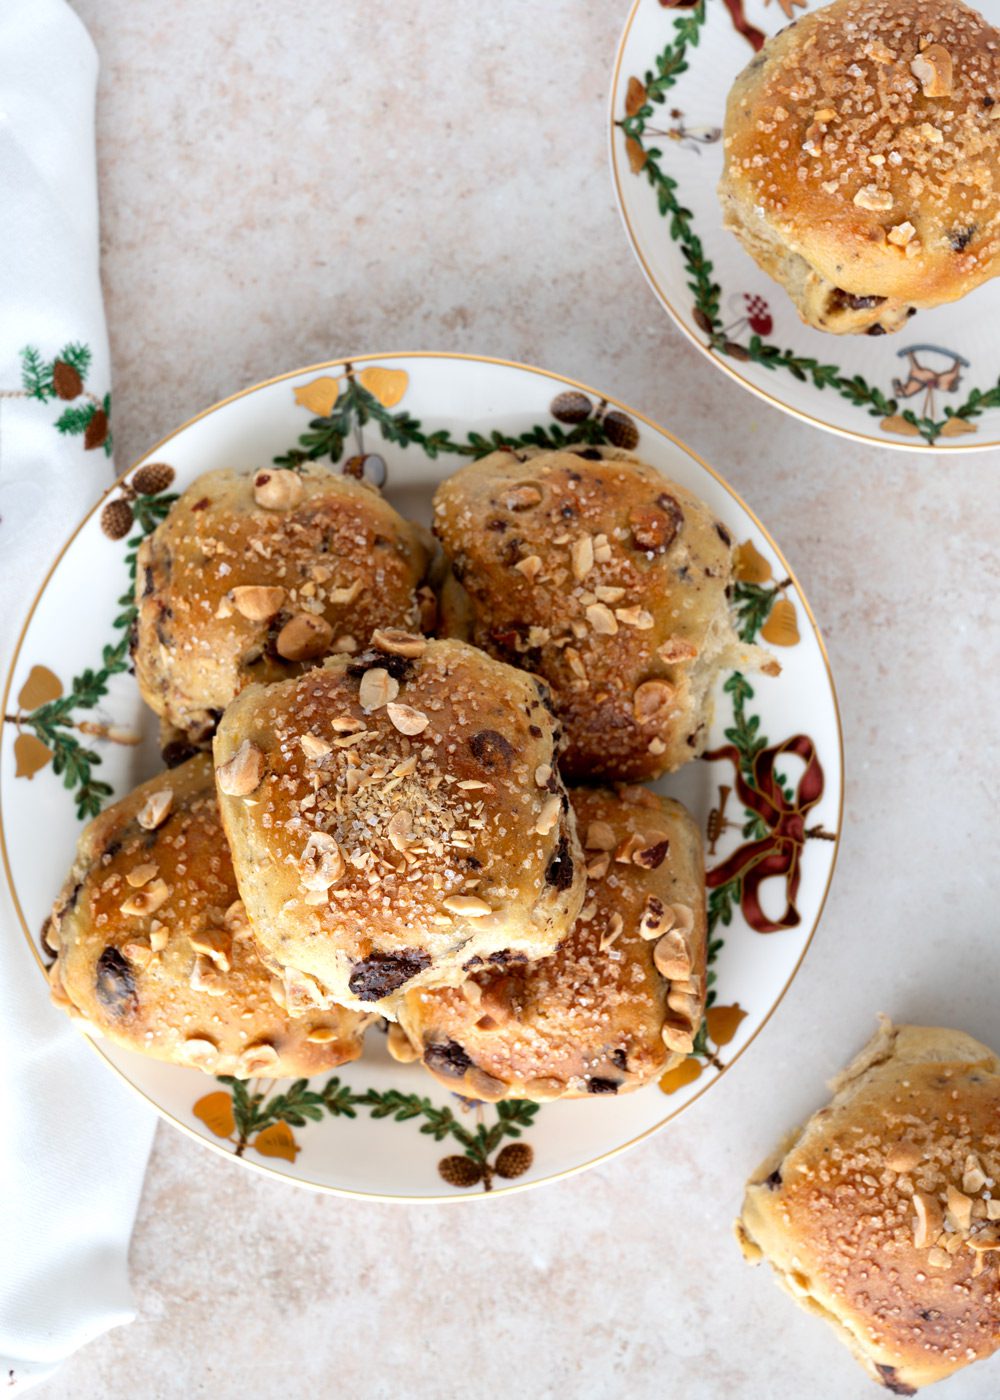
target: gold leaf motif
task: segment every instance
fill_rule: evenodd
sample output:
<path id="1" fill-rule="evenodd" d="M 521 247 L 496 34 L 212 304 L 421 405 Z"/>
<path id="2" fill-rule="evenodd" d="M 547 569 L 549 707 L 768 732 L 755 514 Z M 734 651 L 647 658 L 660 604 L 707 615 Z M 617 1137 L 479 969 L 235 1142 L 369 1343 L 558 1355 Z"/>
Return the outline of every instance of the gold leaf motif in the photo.
<path id="1" fill-rule="evenodd" d="M 629 136 L 626 140 L 626 152 L 631 172 L 639 174 L 647 160 L 647 155 L 638 141 Z"/>
<path id="2" fill-rule="evenodd" d="M 326 417 L 332 412 L 340 393 L 340 379 L 325 376 L 293 389 L 296 402 L 319 417 Z"/>
<path id="3" fill-rule="evenodd" d="M 953 437 L 978 432 L 978 426 L 963 418 L 954 416 L 947 419 L 942 427 L 939 436 L 944 437 Z"/>
<path id="4" fill-rule="evenodd" d="M 734 553 L 734 577 L 739 581 L 761 585 L 772 577 L 772 569 L 770 564 L 759 552 L 752 541 L 748 539 L 737 547 Z"/>
<path id="5" fill-rule="evenodd" d="M 769 618 L 761 630 L 761 638 L 771 645 L 785 647 L 794 646 L 800 641 L 795 606 L 788 598 L 779 598 L 774 603 Z"/>
<path id="6" fill-rule="evenodd" d="M 201 1098 L 195 1104 L 192 1111 L 209 1129 L 214 1134 L 222 1138 L 229 1138 L 235 1132 L 235 1123 L 231 1098 L 226 1091 L 217 1091 Z"/>
<path id="7" fill-rule="evenodd" d="M 912 437 L 919 437 L 920 433 L 917 427 L 899 414 L 895 414 L 883 418 L 880 422 L 880 426 L 884 431 Z"/>
<path id="8" fill-rule="evenodd" d="M 647 90 L 638 78 L 631 76 L 628 81 L 625 105 L 626 117 L 633 117 L 645 103 L 647 98 Z"/>
<path id="9" fill-rule="evenodd" d="M 25 777 L 29 780 L 51 760 L 53 752 L 35 736 L 21 733 L 15 740 L 14 751 L 16 763 L 15 777 Z"/>
<path id="10" fill-rule="evenodd" d="M 659 1086 L 662 1092 L 669 1095 L 692 1083 L 699 1078 L 702 1072 L 702 1066 L 699 1060 L 692 1058 L 688 1058 L 675 1068 L 666 1072 L 659 1080 Z"/>
<path id="11" fill-rule="evenodd" d="M 18 696 L 17 704 L 21 710 L 29 711 L 58 698 L 64 693 L 62 683 L 50 669 L 42 665 L 34 665 Z"/>
<path id="12" fill-rule="evenodd" d="M 259 1154 L 269 1157 L 280 1157 L 294 1164 L 296 1156 L 300 1149 L 289 1126 L 283 1122 L 278 1122 L 260 1132 L 251 1144 Z"/>
<path id="13" fill-rule="evenodd" d="M 377 399 L 385 408 L 391 408 L 397 405 L 405 395 L 408 385 L 409 377 L 407 371 L 386 369 L 376 366 L 372 366 L 361 371 L 358 378 L 363 387 Z"/>
<path id="14" fill-rule="evenodd" d="M 720 1047 L 730 1044 L 741 1023 L 748 1013 L 737 1004 L 726 1006 L 713 1006 L 706 1013 L 706 1018 L 709 1036 L 716 1046 Z"/>

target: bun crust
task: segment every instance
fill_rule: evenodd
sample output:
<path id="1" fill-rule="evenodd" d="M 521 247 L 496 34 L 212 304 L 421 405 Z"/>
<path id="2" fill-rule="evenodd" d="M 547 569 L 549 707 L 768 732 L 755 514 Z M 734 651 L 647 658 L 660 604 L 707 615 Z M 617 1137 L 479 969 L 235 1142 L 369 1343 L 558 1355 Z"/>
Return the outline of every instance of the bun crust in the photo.
<path id="1" fill-rule="evenodd" d="M 525 1098 L 541 1100 L 623 1092 L 642 1086 L 679 1062 L 692 1048 L 705 1005 L 706 920 L 702 845 L 698 827 L 680 804 L 635 787 L 619 797 L 611 791 L 578 789 L 570 793 L 590 871 L 585 907 L 573 930 L 552 955 L 529 965 L 481 968 L 459 987 L 440 990 L 416 989 L 405 994 L 398 1009 L 399 1027 L 390 1028 L 390 1050 L 399 1054 L 403 1034 L 402 1058 L 421 1057 L 426 1068 L 448 1089 L 474 1099 Z M 659 901 L 658 937 L 644 937 L 640 926 L 650 901 Z M 657 969 L 653 953 L 662 935 L 661 959 L 671 956 L 668 976 Z"/>
<path id="2" fill-rule="evenodd" d="M 913 310 L 956 300 L 1000 272 L 1000 33 L 960 0 L 839 0 L 804 16 L 772 38 L 736 80 L 729 97 L 724 128 L 725 168 L 719 191 L 726 224 L 766 272 L 787 289 L 806 323 L 834 333 L 881 333 L 899 330 Z"/>
<path id="3" fill-rule="evenodd" d="M 403 986 L 457 983 L 471 959 L 535 958 L 550 953 L 569 929 L 582 904 L 585 877 L 572 812 L 555 767 L 556 725 L 537 681 L 460 642 L 374 634 L 373 648 L 355 659 L 335 658 L 303 676 L 272 687 L 250 687 L 228 708 L 214 740 L 222 809 L 240 888 L 259 943 L 284 976 L 291 1005 L 342 1003 L 393 1017 L 393 999 Z"/>
<path id="4" fill-rule="evenodd" d="M 751 1263 L 766 1257 L 783 1285 L 803 1306 L 830 1321 L 874 1379 L 900 1395 L 945 1377 L 973 1360 L 989 1356 L 1000 1344 L 1000 1191 L 1000 1060 L 990 1049 L 961 1032 L 931 1027 L 893 1026 L 887 1021 L 854 1063 L 832 1085 L 836 1096 L 755 1173 L 749 1182 L 737 1234 Z"/>
<path id="5" fill-rule="evenodd" d="M 333 652 L 357 651 L 375 627 L 417 628 L 420 619 L 417 593 L 429 565 L 430 543 L 424 532 L 403 519 L 373 486 L 310 463 L 297 473 L 267 469 L 249 475 L 222 468 L 199 477 L 179 498 L 164 521 L 140 546 L 136 580 L 138 619 L 134 651 L 136 675 L 144 699 L 159 716 L 196 741 L 209 737 L 221 712 L 245 685 L 288 679 Z"/>
<path id="6" fill-rule="evenodd" d="M 462 636 L 498 658 L 533 671 L 549 685 L 566 733 L 560 764 L 569 779 L 644 780 L 680 767 L 704 748 L 711 687 L 720 667 L 759 664 L 757 649 L 740 645 L 732 629 L 726 601 L 732 566 L 731 535 L 700 500 L 624 450 L 591 448 L 535 454 L 502 451 L 462 468 L 437 488 L 433 526 L 449 557 L 454 576 L 441 592 L 441 624 L 449 635 Z"/>
<path id="7" fill-rule="evenodd" d="M 291 1017 L 274 998 L 283 994 L 258 956 L 241 903 L 220 821 L 211 758 L 203 754 L 147 782 L 100 814 L 83 832 L 73 869 L 54 908 L 46 939 L 57 956 L 49 975 L 55 1002 L 115 1043 L 150 1056 L 218 1074 L 272 1078 L 315 1074 L 359 1057 L 367 1018 L 337 1007 L 303 1017 Z"/>

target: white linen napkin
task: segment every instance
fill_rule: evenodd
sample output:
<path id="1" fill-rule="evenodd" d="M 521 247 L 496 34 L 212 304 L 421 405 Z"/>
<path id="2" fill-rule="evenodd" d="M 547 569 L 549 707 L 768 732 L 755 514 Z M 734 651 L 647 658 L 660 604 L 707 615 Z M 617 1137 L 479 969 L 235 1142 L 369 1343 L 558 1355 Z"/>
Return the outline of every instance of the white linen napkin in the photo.
<path id="1" fill-rule="evenodd" d="M 26 608 L 54 555 L 112 476 L 108 418 L 109 359 L 99 276 L 94 121 L 97 57 L 87 32 L 63 0 L 3 0 L 0 4 L 0 676 L 5 678 Z M 98 1059 L 70 1022 L 51 1007 L 0 874 L 0 1061 L 4 1066 L 0 1104 L 0 1385 L 6 1395 L 41 1380 L 85 1342 L 134 1316 L 127 1271 L 127 1252 L 156 1117 Z"/>

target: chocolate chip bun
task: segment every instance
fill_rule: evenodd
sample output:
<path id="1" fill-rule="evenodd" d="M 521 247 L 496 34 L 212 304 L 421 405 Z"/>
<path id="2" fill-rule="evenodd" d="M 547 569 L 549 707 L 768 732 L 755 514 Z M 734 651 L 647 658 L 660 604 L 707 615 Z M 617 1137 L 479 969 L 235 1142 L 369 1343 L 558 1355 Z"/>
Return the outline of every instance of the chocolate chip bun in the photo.
<path id="1" fill-rule="evenodd" d="M 915 310 L 957 300 L 1000 271 L 1000 124 L 1000 34 L 975 11 L 956 0 L 839 0 L 804 16 L 770 39 L 737 79 L 729 96 L 724 130 L 725 168 L 719 191 L 725 222 L 764 271 L 786 288 L 805 323 L 828 332 L 881 334 L 898 330 Z"/>
<path id="2" fill-rule="evenodd" d="M 202 475 L 183 493 L 166 518 L 139 548 L 136 587 L 138 622 L 134 648 L 135 673 L 144 699 L 158 715 L 197 742 L 210 736 L 220 713 L 245 685 L 287 679 L 332 653 L 356 651 L 376 626 L 419 627 L 421 600 L 418 596 L 430 558 L 427 533 L 403 519 L 372 485 L 309 463 L 299 471 L 265 469 L 249 475 L 222 468 Z"/>
<path id="3" fill-rule="evenodd" d="M 557 728 L 541 683 L 458 641 L 433 641 L 396 631 L 375 631 L 370 648 L 357 658 L 337 657 L 303 676 L 272 687 L 249 687 L 226 711 L 215 737 L 215 755 L 223 819 L 231 844 L 238 882 L 259 943 L 284 978 L 290 1006 L 344 1004 L 393 1016 L 393 996 L 406 986 L 460 982 L 468 965 L 540 957 L 550 953 L 569 930 L 582 904 L 585 878 L 572 812 L 554 763 Z"/>
<path id="4" fill-rule="evenodd" d="M 219 1074 L 273 1078 L 315 1074 L 359 1057 L 367 1018 L 336 1007 L 295 1018 L 282 1008 L 283 992 L 257 954 L 237 888 L 219 816 L 211 757 L 203 754 L 146 783 L 99 815 L 83 832 L 74 866 L 47 927 L 46 941 L 57 956 L 49 976 L 54 1001 L 114 1043 L 153 1057 Z"/>
<path id="5" fill-rule="evenodd" d="M 590 448 L 529 454 L 500 451 L 461 469 L 437 488 L 433 527 L 450 559 L 452 574 L 441 595 L 441 626 L 449 635 L 465 637 L 500 659 L 538 673 L 548 684 L 566 732 L 560 765 L 570 779 L 646 780 L 676 769 L 702 752 L 710 713 L 710 691 L 721 668 L 756 666 L 762 653 L 737 641 L 727 607 L 733 545 L 727 529 L 699 499 L 623 450 Z"/>
<path id="6" fill-rule="evenodd" d="M 1000 1057 L 962 1032 L 931 1027 L 897 1026 L 885 1021 L 871 1042 L 831 1086 L 836 1096 L 759 1168 L 749 1183 L 737 1233 L 748 1260 L 769 1260 L 781 1284 L 808 1310 L 830 1322 L 871 1376 L 892 1392 L 906 1395 L 996 1351 L 1000 1338 Z"/>
<path id="7" fill-rule="evenodd" d="M 573 930 L 552 955 L 528 965 L 482 966 L 457 988 L 408 990 L 398 1008 L 399 1025 L 390 1028 L 389 1049 L 402 1060 L 418 1058 L 443 1085 L 464 1096 L 489 1100 L 505 1098 L 556 1099 L 620 1093 L 641 1086 L 681 1061 L 691 1050 L 705 1007 L 706 920 L 702 842 L 698 828 L 682 805 L 641 788 L 625 788 L 620 796 L 606 789 L 576 789 L 570 794 L 587 860 L 587 901 Z"/>

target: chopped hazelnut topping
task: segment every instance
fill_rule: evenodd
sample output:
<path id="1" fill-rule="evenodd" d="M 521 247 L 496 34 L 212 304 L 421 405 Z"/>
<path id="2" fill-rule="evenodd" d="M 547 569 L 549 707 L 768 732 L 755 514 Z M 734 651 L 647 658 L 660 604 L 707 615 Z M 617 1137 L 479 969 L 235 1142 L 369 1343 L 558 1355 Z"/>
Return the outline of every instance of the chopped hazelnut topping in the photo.
<path id="1" fill-rule="evenodd" d="M 330 589 L 328 596 L 331 603 L 338 605 L 350 604 L 355 601 L 361 592 L 363 586 L 360 579 L 355 579 L 351 584 L 344 586 L 336 586 Z"/>
<path id="2" fill-rule="evenodd" d="M 442 907 L 450 913 L 460 917 L 473 918 L 485 917 L 493 912 L 491 906 L 485 901 L 477 896 L 471 895 L 451 895 L 444 899 Z"/>
<path id="3" fill-rule="evenodd" d="M 887 211 L 893 207 L 893 197 L 890 191 L 881 189 L 874 185 L 867 185 L 859 189 L 852 200 L 855 205 L 868 211 L 877 212 Z"/>
<path id="4" fill-rule="evenodd" d="M 886 1165 L 889 1169 L 898 1173 L 904 1173 L 912 1171 L 923 1159 L 924 1154 L 922 1150 L 911 1142 L 904 1140 L 892 1146 L 886 1157 Z"/>
<path id="5" fill-rule="evenodd" d="M 910 221 L 904 221 L 889 230 L 887 236 L 888 241 L 895 246 L 905 247 L 912 240 L 916 233 L 916 229 Z"/>
<path id="6" fill-rule="evenodd" d="M 547 785 L 552 776 L 553 771 L 550 764 L 545 763 L 536 767 L 534 774 L 534 779 L 537 786 L 543 788 Z"/>
<path id="7" fill-rule="evenodd" d="M 682 981 L 688 977 L 692 968 L 692 959 L 690 947 L 681 930 L 674 928 L 668 930 L 656 943 L 653 952 L 654 963 L 657 969 L 665 979 Z"/>
<path id="8" fill-rule="evenodd" d="M 587 576 L 594 565 L 595 560 L 593 538 L 589 535 L 583 535 L 576 539 L 571 548 L 571 557 L 573 574 L 576 581 L 581 581 Z"/>
<path id="9" fill-rule="evenodd" d="M 639 933 L 642 938 L 648 941 L 659 939 L 662 935 L 670 930 L 674 923 L 674 914 L 672 909 L 655 896 L 651 895 L 647 897 L 639 925 Z"/>
<path id="10" fill-rule="evenodd" d="M 527 578 L 530 580 L 534 580 L 540 572 L 542 567 L 542 559 L 537 555 L 529 555 L 517 562 L 514 567 Z"/>
<path id="11" fill-rule="evenodd" d="M 394 628 L 376 629 L 372 634 L 372 645 L 378 650 L 410 659 L 414 659 L 424 654 L 427 644 L 425 637 Z"/>
<path id="12" fill-rule="evenodd" d="M 398 852 L 405 852 L 412 843 L 412 817 L 409 811 L 400 808 L 391 818 L 386 828 L 389 841 Z"/>
<path id="13" fill-rule="evenodd" d="M 366 713 L 370 713 L 383 707 L 390 701 L 395 699 L 399 692 L 399 682 L 381 667 L 375 667 L 366 671 L 361 678 L 359 689 L 359 702 Z"/>
<path id="14" fill-rule="evenodd" d="M 281 628 L 275 643 L 278 654 L 284 658 L 293 661 L 315 659 L 327 651 L 333 635 L 331 626 L 324 618 L 307 613 L 300 613 L 293 617 Z"/>
<path id="15" fill-rule="evenodd" d="M 283 469 L 267 469 L 257 473 L 254 479 L 253 490 L 255 502 L 263 508 L 273 510 L 282 510 L 294 508 L 302 498 L 304 490 L 302 479 L 297 473 Z"/>
<path id="16" fill-rule="evenodd" d="M 415 735 L 421 733 L 427 727 L 429 720 L 426 715 L 406 704 L 389 702 L 386 707 L 389 718 L 394 727 L 400 732 L 407 735 Z"/>
<path id="17" fill-rule="evenodd" d="M 589 860 L 586 866 L 586 872 L 588 877 L 595 880 L 603 879 L 609 868 L 611 861 L 611 853 L 604 850 Z"/>
<path id="18" fill-rule="evenodd" d="M 209 958 L 199 953 L 195 958 L 190 977 L 190 985 L 192 990 L 204 993 L 211 996 L 220 996 L 224 994 L 226 989 L 225 981 L 215 963 Z"/>
<path id="19" fill-rule="evenodd" d="M 601 821 L 591 821 L 588 825 L 584 847 L 588 850 L 613 851 L 617 843 L 614 830 L 608 823 Z"/>
<path id="20" fill-rule="evenodd" d="M 962 1190 L 971 1195 L 976 1195 L 986 1184 L 986 1175 L 983 1171 L 977 1157 L 971 1153 L 966 1156 L 962 1182 Z"/>
<path id="21" fill-rule="evenodd" d="M 591 626 L 596 633 L 604 635 L 615 635 L 618 631 L 618 625 L 614 615 L 609 607 L 599 602 L 589 605 L 586 609 L 586 617 Z"/>
<path id="22" fill-rule="evenodd" d="M 241 1054 L 239 1058 L 239 1065 L 242 1074 L 251 1077 L 257 1075 L 268 1074 L 274 1070 L 279 1062 L 279 1055 L 274 1046 L 264 1041 L 247 1047 Z"/>
<path id="23" fill-rule="evenodd" d="M 312 1028 L 307 1034 L 306 1039 L 307 1043 L 324 1045 L 334 1042 L 338 1037 L 337 1031 L 334 1027 L 328 1026 L 320 1026 Z"/>
<path id="24" fill-rule="evenodd" d="M 637 606 L 615 609 L 615 615 L 618 620 L 626 625 L 634 627 L 638 630 L 650 630 L 654 625 L 653 615 L 647 610 Z"/>
<path id="25" fill-rule="evenodd" d="M 265 621 L 279 613 L 286 596 L 285 587 L 246 585 L 233 588 L 231 594 L 233 606 L 243 617 L 253 621 Z"/>
<path id="26" fill-rule="evenodd" d="M 146 862 L 137 866 L 127 873 L 126 880 L 131 888 L 140 888 L 145 885 L 157 874 L 158 868 L 154 863 Z"/>
<path id="27" fill-rule="evenodd" d="M 226 796 L 247 796 L 257 789 L 262 779 L 264 768 L 264 756 L 261 750 L 249 740 L 244 740 L 235 754 L 229 761 L 216 768 L 216 775 L 219 788 Z"/>
<path id="28" fill-rule="evenodd" d="M 910 69 L 921 85 L 925 97 L 942 97 L 951 96 L 953 89 L 953 63 L 950 53 L 941 44 L 931 44 L 911 60 Z"/>
<path id="29" fill-rule="evenodd" d="M 680 639 L 671 639 L 658 646 L 657 655 L 665 662 L 671 664 L 683 663 L 694 659 L 698 653 L 697 648 L 690 642 Z"/>
<path id="30" fill-rule="evenodd" d="M 602 952 L 608 951 L 614 944 L 622 933 L 624 926 L 623 917 L 617 912 L 613 912 L 609 917 L 607 929 L 601 939 L 600 948 Z"/>
<path id="31" fill-rule="evenodd" d="M 338 843 L 329 833 L 314 830 L 309 836 L 301 857 L 302 874 L 301 883 L 306 890 L 314 892 L 325 892 L 345 874 L 345 862 Z"/>
<path id="32" fill-rule="evenodd" d="M 957 1229 L 964 1233 L 968 1233 L 971 1225 L 972 1202 L 971 1198 L 958 1190 L 953 1185 L 948 1184 L 946 1191 L 947 1213 L 955 1225 Z"/>
<path id="33" fill-rule="evenodd" d="M 232 938 L 226 931 L 219 929 L 207 929 L 191 935 L 190 942 L 194 950 L 205 955 L 223 972 L 231 971 Z"/>
<path id="34" fill-rule="evenodd" d="M 300 745 L 307 759 L 317 761 L 329 755 L 333 751 L 328 743 L 312 733 L 307 731 L 300 736 Z"/>
<path id="35" fill-rule="evenodd" d="M 169 888 L 162 879 L 158 879 L 138 890 L 127 899 L 120 907 L 123 914 L 140 917 L 154 913 L 163 905 L 169 896 Z"/>
<path id="36" fill-rule="evenodd" d="M 943 1217 L 940 1205 L 936 1197 L 922 1191 L 916 1191 L 913 1200 L 916 1217 L 914 1223 L 914 1244 L 917 1249 L 929 1248 L 943 1229 Z"/>
<path id="37" fill-rule="evenodd" d="M 215 1044 L 210 1040 L 201 1036 L 193 1036 L 186 1039 L 179 1048 L 182 1055 L 187 1061 L 199 1065 L 207 1064 L 216 1058 L 218 1052 Z"/>
<path id="38" fill-rule="evenodd" d="M 534 828 L 535 833 L 543 836 L 548 835 L 557 823 L 561 812 L 561 797 L 557 794 L 553 794 L 544 802 L 539 816 Z"/>
<path id="39" fill-rule="evenodd" d="M 144 969 L 151 961 L 153 957 L 153 949 L 151 943 L 140 940 L 131 940 L 124 943 L 122 950 L 125 956 L 132 965 L 140 970 Z"/>
<path id="40" fill-rule="evenodd" d="M 510 488 L 505 494 L 504 501 L 507 508 L 516 512 L 530 509 L 541 503 L 542 496 L 538 488 L 529 484 Z"/>
<path id="41" fill-rule="evenodd" d="M 694 1047 L 694 1039 L 693 1032 L 690 1026 L 682 1022 L 667 1021 L 662 1028 L 662 1037 L 668 1049 L 680 1054 L 690 1054 Z"/>
<path id="42" fill-rule="evenodd" d="M 154 830 L 162 824 L 171 810 L 173 798 L 173 793 L 171 789 L 167 788 L 150 795 L 143 804 L 137 815 L 138 824 L 145 830 Z"/>
<path id="43" fill-rule="evenodd" d="M 674 687 L 664 679 L 655 679 L 642 683 L 633 694 L 633 712 L 637 723 L 642 725 L 661 722 L 668 717 L 675 694 Z"/>
<path id="44" fill-rule="evenodd" d="M 352 716 L 345 715 L 334 717 L 330 722 L 330 726 L 337 734 L 357 734 L 365 729 L 364 722 Z"/>

